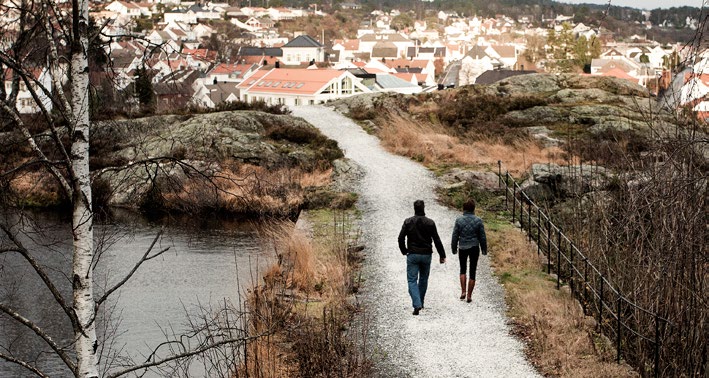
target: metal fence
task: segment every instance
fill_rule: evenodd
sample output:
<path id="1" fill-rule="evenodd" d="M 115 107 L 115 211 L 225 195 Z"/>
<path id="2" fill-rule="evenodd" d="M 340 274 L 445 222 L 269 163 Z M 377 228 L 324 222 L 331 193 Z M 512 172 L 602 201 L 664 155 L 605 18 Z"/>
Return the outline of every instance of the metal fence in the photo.
<path id="1" fill-rule="evenodd" d="M 568 285 L 572 294 L 580 303 L 586 315 L 593 316 L 600 331 L 615 343 L 617 353 L 616 360 L 619 364 L 622 358 L 638 368 L 642 375 L 659 377 L 662 373 L 661 366 L 662 336 L 670 324 L 667 319 L 636 304 L 611 283 L 563 231 L 540 207 L 531 200 L 507 171 L 503 175 L 500 161 L 498 164 L 498 172 L 500 188 L 504 187 L 506 208 L 511 210 L 511 221 L 519 223 L 520 228 L 526 232 L 529 240 L 536 242 L 538 255 L 545 254 L 546 272 L 556 274 L 556 285 L 558 290 L 563 285 Z"/>

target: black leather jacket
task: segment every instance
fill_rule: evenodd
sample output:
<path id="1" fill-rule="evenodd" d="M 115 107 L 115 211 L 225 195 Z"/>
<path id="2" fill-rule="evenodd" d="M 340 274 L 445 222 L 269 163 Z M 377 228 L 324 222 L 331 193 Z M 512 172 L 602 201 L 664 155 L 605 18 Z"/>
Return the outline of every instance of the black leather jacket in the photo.
<path id="1" fill-rule="evenodd" d="M 435 223 L 433 220 L 423 215 L 416 215 L 406 219 L 403 224 L 402 228 L 398 237 L 398 243 L 400 251 L 404 255 L 411 253 L 418 254 L 432 254 L 432 242 L 435 243 L 436 249 L 441 259 L 446 257 L 444 248 L 437 231 Z"/>

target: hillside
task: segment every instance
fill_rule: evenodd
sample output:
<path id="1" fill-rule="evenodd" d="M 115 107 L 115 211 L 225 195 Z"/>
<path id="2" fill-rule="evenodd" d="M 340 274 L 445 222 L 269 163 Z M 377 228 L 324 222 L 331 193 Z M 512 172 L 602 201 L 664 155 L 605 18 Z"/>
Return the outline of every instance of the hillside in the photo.
<path id="1" fill-rule="evenodd" d="M 622 292 L 628 308 L 635 305 L 661 315 L 667 327 L 658 331 L 656 318 L 641 315 L 627 320 L 626 326 L 662 340 L 656 357 L 651 346 L 626 333 L 618 336 L 607 323 L 600 326 L 607 338 L 623 337 L 622 358 L 642 374 L 649 374 L 657 357 L 664 374 L 671 376 L 705 375 L 706 365 L 706 298 L 707 259 L 702 247 L 706 244 L 707 180 L 709 149 L 706 124 L 658 109 L 655 99 L 639 86 L 619 79 L 571 75 L 533 74 L 513 77 L 489 86 L 471 86 L 411 96 L 391 95 L 361 96 L 332 103 L 335 108 L 358 120 L 362 126 L 378 136 L 387 150 L 421 162 L 439 176 L 438 201 L 459 208 L 465 198 L 475 197 L 481 208 L 508 219 L 512 210 L 496 192 L 498 161 L 522 187 L 515 194 L 524 203 L 522 192 L 548 213 L 586 258 L 608 277 L 608 283 Z M 542 345 L 535 352 L 550 350 L 544 345 L 564 343 L 548 337 L 554 333 L 537 332 L 540 323 L 557 324 L 555 320 L 530 315 L 531 321 L 521 326 L 520 332 L 529 336 L 531 345 Z M 531 258 L 518 281 L 521 288 L 533 287 L 533 276 L 547 264 Z M 513 299 L 513 312 L 533 313 L 536 302 Z M 558 355 L 550 355 L 547 368 L 557 372 Z M 555 268 L 555 274 L 568 284 L 569 272 Z"/>
<path id="2" fill-rule="evenodd" d="M 304 207 L 350 206 L 353 199 L 346 193 L 331 190 L 331 177 L 344 163 L 338 160 L 344 155 L 335 142 L 326 138 L 310 125 L 292 116 L 253 111 L 229 111 L 204 114 L 156 116 L 136 119 L 97 122 L 92 128 L 91 157 L 90 163 L 95 209 L 117 206 L 156 212 L 172 211 L 189 213 L 220 212 L 253 216 L 294 216 Z M 19 169 L 8 182 L 12 194 L 19 203 L 38 207 L 61 206 L 66 200 L 51 179 L 32 169 Z M 7 142 L 0 145 L 6 158 L 2 164 L 18 165 L 31 157 L 30 150 L 14 148 L 22 138 L 19 134 L 5 133 Z M 50 156 L 58 153 L 48 144 L 39 146 Z"/>

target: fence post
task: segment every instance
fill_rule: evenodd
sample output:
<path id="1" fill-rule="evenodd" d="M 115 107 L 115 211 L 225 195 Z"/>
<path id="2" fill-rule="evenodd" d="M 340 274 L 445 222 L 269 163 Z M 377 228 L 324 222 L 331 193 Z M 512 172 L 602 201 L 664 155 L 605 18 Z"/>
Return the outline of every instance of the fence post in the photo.
<path id="1" fill-rule="evenodd" d="M 599 313 L 598 318 L 599 330 L 602 331 L 602 315 L 604 304 L 603 298 L 604 290 L 604 281 L 602 276 L 599 276 L 600 280 L 600 287 L 599 300 L 600 298 Z"/>
<path id="2" fill-rule="evenodd" d="M 622 333 L 621 324 L 621 305 L 622 297 L 619 292 L 618 296 L 617 305 L 617 363 L 620 363 L 621 359 L 621 331 Z"/>
<path id="3" fill-rule="evenodd" d="M 584 312 L 584 314 L 587 314 L 587 303 L 586 303 L 588 295 L 588 258 L 584 256 L 584 282 L 583 299 L 582 303 Z"/>
<path id="4" fill-rule="evenodd" d="M 528 205 L 528 240 L 531 242 L 533 239 L 532 235 L 531 210 L 531 200 L 525 195 L 526 199 L 527 197 Z"/>
<path id="5" fill-rule="evenodd" d="M 498 160 L 498 188 L 500 188 L 502 187 L 502 183 L 501 166 L 501 160 Z"/>
<path id="6" fill-rule="evenodd" d="M 524 206 L 523 199 L 523 194 L 526 195 L 520 188 L 520 200 L 519 215 L 519 219 L 520 227 L 524 232 L 523 217 Z"/>
<path id="7" fill-rule="evenodd" d="M 655 346 L 654 355 L 654 375 L 656 378 L 659 377 L 659 373 L 660 369 L 659 370 L 660 358 L 660 347 L 659 324 L 659 316 L 655 313 L 655 343 L 654 348 Z"/>
<path id="8" fill-rule="evenodd" d="M 551 238 L 552 240 L 551 231 L 551 223 L 550 219 L 547 218 L 547 258 L 548 262 L 547 267 L 547 274 L 551 274 Z"/>
<path id="9" fill-rule="evenodd" d="M 541 223 L 540 210 L 537 206 L 537 253 L 539 257 L 541 245 Z"/>
<path id="10" fill-rule="evenodd" d="M 506 210 L 509 209 L 508 200 L 508 189 L 509 177 L 509 173 L 510 172 L 506 171 L 505 182 L 505 208 Z"/>
<path id="11" fill-rule="evenodd" d="M 561 263 L 561 240 L 562 230 L 560 226 L 558 229 L 558 233 L 557 254 L 557 267 L 556 271 L 557 277 L 557 289 L 560 289 L 560 285 Z"/>
<path id="12" fill-rule="evenodd" d="M 516 192 L 517 186 L 516 186 L 513 181 L 513 195 L 512 200 L 513 204 L 512 223 L 514 223 L 516 219 Z"/>
<path id="13" fill-rule="evenodd" d="M 572 295 L 574 294 L 574 242 L 569 239 L 570 266 L 569 270 L 570 272 L 569 283 Z"/>

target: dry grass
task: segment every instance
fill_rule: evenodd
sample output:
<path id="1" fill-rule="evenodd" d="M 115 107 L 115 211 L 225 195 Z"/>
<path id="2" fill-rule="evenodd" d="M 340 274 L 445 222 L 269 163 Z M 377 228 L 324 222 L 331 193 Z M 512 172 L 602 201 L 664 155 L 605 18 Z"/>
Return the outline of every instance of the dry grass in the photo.
<path id="1" fill-rule="evenodd" d="M 528 170 L 534 162 L 561 162 L 562 150 L 556 147 L 548 148 L 541 147 L 533 141 L 521 141 L 513 145 L 504 144 L 499 140 L 492 140 L 476 141 L 471 144 L 462 142 L 457 137 L 449 135 L 443 126 L 425 122 L 415 122 L 398 115 L 389 115 L 378 135 L 386 149 L 396 154 L 409 157 L 425 164 L 452 164 L 468 166 L 481 166 L 494 167 L 500 159 L 512 173 L 520 173 Z"/>
<path id="2" fill-rule="evenodd" d="M 62 200 L 61 189 L 54 178 L 42 170 L 31 172 L 25 172 L 15 177 L 9 182 L 10 191 L 20 197 L 22 203 L 34 206 L 50 206 L 60 204 Z"/>
<path id="3" fill-rule="evenodd" d="M 190 212 L 196 212 L 202 209 L 213 209 L 226 212 L 238 213 L 282 215 L 292 213 L 303 204 L 306 187 L 321 187 L 330 183 L 331 169 L 305 172 L 297 168 L 267 169 L 263 167 L 246 164 L 224 169 L 208 177 L 194 174 L 185 178 L 167 180 L 167 184 L 160 187 L 162 204 L 166 209 Z"/>
<path id="4" fill-rule="evenodd" d="M 489 244 L 494 246 L 490 253 L 496 274 L 505 285 L 506 297 L 509 307 L 509 313 L 515 323 L 515 330 L 526 342 L 526 351 L 532 363 L 546 376 L 575 377 L 635 377 L 638 375 L 628 365 L 615 363 L 615 350 L 609 340 L 597 333 L 591 320 L 585 316 L 578 302 L 565 290 L 556 290 L 555 283 L 544 273 L 536 251 L 536 246 L 528 242 L 524 234 L 508 225 L 493 228 L 488 232 Z"/>
<path id="5" fill-rule="evenodd" d="M 352 293 L 350 284 L 356 268 L 352 263 L 348 245 L 353 241 L 349 238 L 336 236 L 344 226 L 317 224 L 310 229 L 301 229 L 288 222 L 278 222 L 265 227 L 262 231 L 265 237 L 269 238 L 277 257 L 277 262 L 267 269 L 263 276 L 263 284 L 255 286 L 250 292 L 247 306 L 251 313 L 249 330 L 254 334 L 268 334 L 249 344 L 250 357 L 240 371 L 256 377 L 292 377 L 329 376 L 352 377 L 365 376 L 369 368 L 369 363 L 363 350 L 359 350 L 356 344 L 341 333 L 349 321 L 351 311 L 347 299 Z M 315 228 L 329 231 L 325 234 L 313 232 Z M 341 362 L 336 366 L 330 365 L 335 359 Z M 316 223 L 325 221 L 321 217 Z"/>

